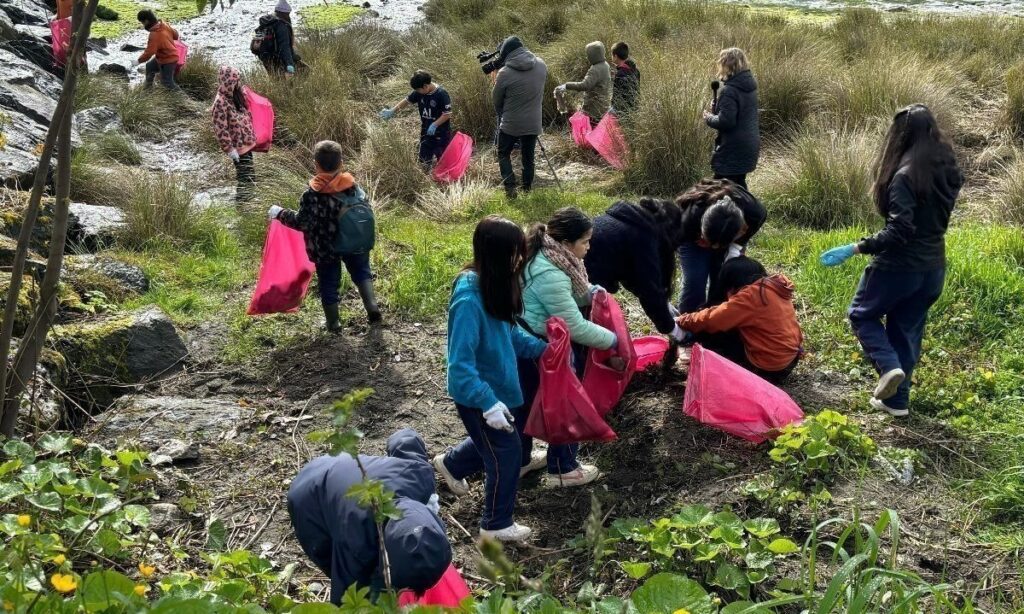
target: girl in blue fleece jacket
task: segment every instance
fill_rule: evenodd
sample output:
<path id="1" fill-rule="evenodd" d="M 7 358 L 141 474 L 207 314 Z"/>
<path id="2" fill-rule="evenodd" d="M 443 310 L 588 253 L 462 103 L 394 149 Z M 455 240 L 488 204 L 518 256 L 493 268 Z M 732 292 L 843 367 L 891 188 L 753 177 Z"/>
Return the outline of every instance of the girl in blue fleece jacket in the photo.
<path id="1" fill-rule="evenodd" d="M 538 359 L 547 345 L 522 330 L 515 322 L 523 307 L 520 279 L 527 249 L 524 232 L 516 224 L 497 216 L 488 216 L 477 225 L 473 238 L 474 261 L 456 280 L 449 306 L 448 327 L 448 393 L 454 400 L 469 437 L 446 454 L 435 457 L 434 465 L 456 496 L 469 493 L 465 478 L 482 470 L 485 474 L 485 499 L 480 536 L 505 541 L 525 541 L 532 530 L 513 521 L 514 504 L 522 465 L 522 443 L 515 425 L 516 420 L 524 422 L 527 414 L 517 371 L 517 358 Z"/>

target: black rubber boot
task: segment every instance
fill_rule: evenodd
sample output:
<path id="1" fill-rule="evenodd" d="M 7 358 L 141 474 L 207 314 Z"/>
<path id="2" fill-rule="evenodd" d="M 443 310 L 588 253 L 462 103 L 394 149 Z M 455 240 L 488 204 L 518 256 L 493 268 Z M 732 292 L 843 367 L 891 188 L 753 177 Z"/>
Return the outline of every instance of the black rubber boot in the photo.
<path id="1" fill-rule="evenodd" d="M 329 332 L 334 333 L 341 331 L 342 327 L 339 314 L 339 303 L 333 304 L 322 304 L 326 319 L 326 327 Z"/>
<path id="2" fill-rule="evenodd" d="M 359 293 L 368 316 L 368 323 L 374 324 L 382 322 L 382 314 L 377 304 L 373 287 L 373 280 L 369 279 L 356 284 Z"/>

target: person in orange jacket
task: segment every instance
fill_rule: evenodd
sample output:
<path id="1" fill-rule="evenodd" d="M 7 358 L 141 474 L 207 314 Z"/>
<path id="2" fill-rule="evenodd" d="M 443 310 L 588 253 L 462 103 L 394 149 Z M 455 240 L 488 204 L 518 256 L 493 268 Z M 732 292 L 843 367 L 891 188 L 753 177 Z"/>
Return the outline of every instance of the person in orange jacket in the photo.
<path id="1" fill-rule="evenodd" d="M 177 48 L 173 42 L 179 38 L 178 32 L 169 25 L 158 19 L 151 10 L 146 9 L 138 12 L 137 19 L 149 33 L 147 46 L 138 59 L 138 64 L 146 64 L 146 87 L 152 87 L 155 77 L 159 73 L 162 85 L 169 90 L 176 91 L 180 90 L 174 79 L 179 57 Z"/>
<path id="2" fill-rule="evenodd" d="M 794 286 L 788 278 L 780 274 L 769 276 L 763 266 L 755 260 L 741 256 L 727 261 L 721 268 L 720 282 L 727 295 L 726 302 L 699 311 L 680 315 L 676 320 L 680 327 L 695 334 L 697 342 L 770 381 L 777 384 L 785 379 L 794 369 L 802 354 L 803 335 L 797 319 L 793 302 Z"/>
<path id="3" fill-rule="evenodd" d="M 74 0 L 56 0 L 56 15 L 57 19 L 62 19 L 72 17 L 73 6 Z"/>

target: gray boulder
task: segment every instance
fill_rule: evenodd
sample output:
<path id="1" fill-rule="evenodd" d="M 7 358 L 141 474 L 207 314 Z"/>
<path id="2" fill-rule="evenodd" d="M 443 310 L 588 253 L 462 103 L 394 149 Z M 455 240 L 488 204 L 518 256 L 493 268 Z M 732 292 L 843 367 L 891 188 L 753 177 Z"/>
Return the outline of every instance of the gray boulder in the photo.
<path id="1" fill-rule="evenodd" d="M 150 516 L 150 520 L 148 528 L 161 537 L 169 535 L 177 528 L 187 522 L 187 518 L 182 511 L 177 505 L 170 503 L 156 503 L 149 506 Z"/>
<path id="2" fill-rule="evenodd" d="M 198 449 L 204 446 L 215 445 L 231 432 L 244 420 L 248 412 L 233 401 L 213 398 L 195 399 L 173 396 L 144 397 L 140 396 L 126 396 L 116 401 L 108 411 L 93 418 L 94 424 L 92 431 L 95 440 L 112 444 L 121 441 L 138 442 L 145 449 L 158 452 L 165 448 L 169 440 L 188 442 L 181 454 L 198 458 Z"/>
<path id="3" fill-rule="evenodd" d="M 117 110 L 104 106 L 100 106 L 80 111 L 74 115 L 74 123 L 80 133 L 104 133 L 112 131 L 120 131 L 124 128 Z"/>
<path id="4" fill-rule="evenodd" d="M 119 300 L 133 294 L 143 294 L 149 290 L 150 281 L 141 267 L 107 257 L 87 254 L 83 255 L 70 255 L 65 258 L 65 270 L 72 285 L 82 295 L 90 290 L 100 290 L 110 298 Z M 0 248 L 0 266 L 2 266 L 2 252 Z"/>
<path id="5" fill-rule="evenodd" d="M 72 251 L 96 251 L 112 244 L 117 234 L 125 225 L 125 220 L 123 211 L 115 207 L 72 202 L 69 206 L 68 249 Z"/>
<path id="6" fill-rule="evenodd" d="M 13 23 L 31 25 L 46 26 L 51 10 L 44 2 L 33 0 L 0 0 L 0 12 L 4 13 Z"/>
<path id="7" fill-rule="evenodd" d="M 54 338 L 58 349 L 65 357 L 70 367 L 79 377 L 71 383 L 68 393 L 82 404 L 95 410 L 102 410 L 109 406 L 116 397 L 126 392 L 124 386 L 152 381 L 175 373 L 181 369 L 188 354 L 185 344 L 170 318 L 156 306 L 149 306 L 130 313 L 114 315 L 100 319 L 74 323 L 54 328 Z"/>

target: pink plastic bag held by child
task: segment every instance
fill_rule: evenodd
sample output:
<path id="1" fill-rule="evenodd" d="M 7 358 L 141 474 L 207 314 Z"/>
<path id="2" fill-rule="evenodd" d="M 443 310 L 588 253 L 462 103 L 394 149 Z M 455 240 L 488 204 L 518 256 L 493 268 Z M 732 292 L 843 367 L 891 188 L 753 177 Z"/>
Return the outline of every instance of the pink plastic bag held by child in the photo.
<path id="1" fill-rule="evenodd" d="M 613 113 L 606 113 L 598 124 L 587 136 L 587 141 L 614 169 L 621 170 L 625 168 L 629 150 L 617 119 Z"/>
<path id="2" fill-rule="evenodd" d="M 174 42 L 178 55 L 175 71 L 175 77 L 179 74 L 184 67 L 186 63 L 189 47 L 180 40 L 175 40 Z"/>
<path id="3" fill-rule="evenodd" d="M 633 339 L 633 345 L 637 358 L 636 371 L 643 371 L 650 366 L 661 362 L 669 346 L 669 342 L 663 337 L 654 335 L 656 336 L 646 336 Z"/>
<path id="4" fill-rule="evenodd" d="M 273 220 L 270 225 L 263 252 L 258 281 L 247 312 L 248 315 L 256 315 L 297 311 L 305 296 L 314 268 L 306 253 L 303 233 L 286 227 L 279 220 Z"/>
<path id="5" fill-rule="evenodd" d="M 473 141 L 471 137 L 461 132 L 456 132 L 449 144 L 433 169 L 433 177 L 437 182 L 446 183 L 458 181 L 465 173 L 470 163 L 473 145 Z"/>
<path id="6" fill-rule="evenodd" d="M 63 19 L 56 19 L 49 22 L 49 26 L 51 31 L 51 48 L 56 66 L 65 66 L 69 50 L 72 33 L 71 24 L 71 18 L 65 18 Z"/>
<path id="7" fill-rule="evenodd" d="M 603 417 L 617 405 L 636 370 L 637 358 L 629 331 L 620 307 L 612 296 L 606 291 L 600 291 L 594 295 L 591 312 L 591 322 L 614 332 L 619 342 L 615 350 L 604 350 L 590 349 L 583 377 L 583 387 L 591 399 L 598 413 Z M 611 356 L 619 356 L 626 364 L 625 370 L 620 372 L 605 364 Z"/>
<path id="8" fill-rule="evenodd" d="M 788 394 L 751 372 L 721 356 L 696 344 L 692 348 L 689 372 L 682 411 L 700 422 L 753 442 L 760 443 L 777 435 L 778 430 L 789 424 L 801 421 L 805 415 Z"/>
<path id="9" fill-rule="evenodd" d="M 256 142 L 252 150 L 258 152 L 268 152 L 271 148 L 274 130 L 275 114 L 271 102 L 266 98 L 256 93 L 247 86 L 243 86 L 243 94 L 246 100 L 252 119 Z"/>
<path id="10" fill-rule="evenodd" d="M 448 568 L 436 585 L 425 592 L 418 600 L 412 591 L 407 590 L 400 593 L 398 605 L 402 607 L 413 605 L 428 606 L 435 606 L 449 608 L 458 607 L 463 600 L 471 595 L 468 587 L 458 570 L 450 563 Z"/>
<path id="11" fill-rule="evenodd" d="M 573 140 L 576 145 L 583 148 L 589 148 L 590 146 L 587 138 L 592 130 L 589 117 L 581 111 L 578 111 L 569 118 Z"/>
<path id="12" fill-rule="evenodd" d="M 569 361 L 571 349 L 569 333 L 564 320 L 553 316 L 547 323 L 548 346 L 539 362 L 540 384 L 525 426 L 525 433 L 554 445 L 590 441 L 610 441 L 616 439 L 616 435 L 600 416 L 575 374 Z"/>

